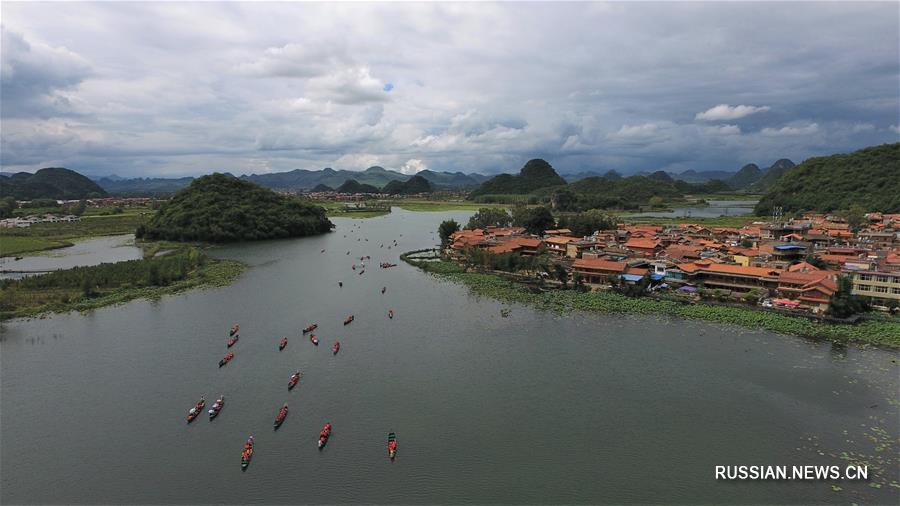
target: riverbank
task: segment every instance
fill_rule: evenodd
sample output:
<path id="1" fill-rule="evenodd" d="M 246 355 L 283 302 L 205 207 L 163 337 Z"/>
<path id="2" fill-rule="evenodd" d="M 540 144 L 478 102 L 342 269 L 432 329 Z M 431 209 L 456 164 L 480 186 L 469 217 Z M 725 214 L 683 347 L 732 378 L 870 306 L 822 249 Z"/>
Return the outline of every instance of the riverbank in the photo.
<path id="1" fill-rule="evenodd" d="M 745 308 L 707 304 L 690 304 L 647 297 L 633 298 L 609 291 L 581 292 L 574 290 L 531 291 L 519 284 L 488 273 L 468 272 L 460 265 L 447 261 L 423 261 L 408 257 L 412 252 L 401 254 L 401 259 L 441 278 L 464 284 L 475 294 L 513 303 L 520 303 L 559 313 L 575 311 L 592 311 L 608 313 L 635 314 L 689 318 L 736 325 L 840 343 L 857 343 L 900 348 L 900 322 L 867 321 L 854 325 L 818 323 L 802 318 Z"/>
<path id="2" fill-rule="evenodd" d="M 12 256 L 71 246 L 77 240 L 103 236 L 129 234 L 133 233 L 139 225 L 145 222 L 154 211 L 149 209 L 139 208 L 118 214 L 104 215 L 88 215 L 75 222 L 45 223 L 40 223 L 24 228 L 0 229 L 0 256 Z"/>
<path id="3" fill-rule="evenodd" d="M 183 248 L 170 254 L 135 260 L 62 270 L 38 276 L 0 282 L 0 321 L 16 318 L 36 317 L 49 313 L 62 313 L 72 311 L 88 311 L 141 298 L 156 299 L 194 289 L 228 286 L 245 270 L 245 265 L 237 261 L 212 259 L 196 248 Z"/>

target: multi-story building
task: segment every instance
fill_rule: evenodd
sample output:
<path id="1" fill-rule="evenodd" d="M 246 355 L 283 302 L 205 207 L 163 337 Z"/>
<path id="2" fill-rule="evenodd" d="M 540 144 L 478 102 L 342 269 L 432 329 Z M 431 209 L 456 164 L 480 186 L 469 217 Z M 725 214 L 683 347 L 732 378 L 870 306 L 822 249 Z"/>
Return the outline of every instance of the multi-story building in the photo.
<path id="1" fill-rule="evenodd" d="M 900 305 L 900 272 L 886 272 L 865 270 L 863 271 L 856 271 L 849 273 L 853 282 L 853 294 L 868 298 L 873 304 L 883 306 Z"/>

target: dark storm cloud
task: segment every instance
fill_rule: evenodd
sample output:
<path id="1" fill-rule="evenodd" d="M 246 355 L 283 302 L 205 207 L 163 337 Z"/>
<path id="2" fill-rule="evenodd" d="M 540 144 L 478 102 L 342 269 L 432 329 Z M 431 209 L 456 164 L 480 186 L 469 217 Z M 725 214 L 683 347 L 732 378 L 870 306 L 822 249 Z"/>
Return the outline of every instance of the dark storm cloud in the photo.
<path id="1" fill-rule="evenodd" d="M 764 3 L 394 4 L 186 3 L 4 4 L 2 60 L 2 167 L 4 171 L 62 164 L 91 174 L 150 175 L 196 174 L 219 168 L 237 173 L 325 167 L 360 169 L 377 164 L 412 173 L 423 168 L 491 172 L 516 170 L 528 159 L 540 155 L 562 170 L 735 169 L 748 162 L 766 164 L 782 157 L 800 159 L 898 140 L 900 4 L 894 3 Z"/>

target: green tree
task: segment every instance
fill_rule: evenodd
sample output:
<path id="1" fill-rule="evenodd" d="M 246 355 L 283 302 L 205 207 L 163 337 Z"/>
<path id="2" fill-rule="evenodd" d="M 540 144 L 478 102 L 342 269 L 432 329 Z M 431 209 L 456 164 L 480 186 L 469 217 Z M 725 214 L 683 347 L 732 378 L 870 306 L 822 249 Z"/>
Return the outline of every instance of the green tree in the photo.
<path id="1" fill-rule="evenodd" d="M 539 206 L 528 210 L 528 214 L 522 226 L 526 228 L 527 232 L 532 234 L 539 235 L 543 234 L 545 230 L 555 227 L 555 220 L 551 212 L 547 207 Z"/>
<path id="2" fill-rule="evenodd" d="M 471 217 L 466 227 L 468 229 L 486 228 L 490 226 L 497 227 L 508 227 L 513 220 L 506 210 L 497 208 L 481 208 Z"/>
<path id="3" fill-rule="evenodd" d="M 846 218 L 849 228 L 854 232 L 858 231 L 866 222 L 865 215 L 866 211 L 860 204 L 855 204 L 851 206 L 846 214 Z"/>
<path id="4" fill-rule="evenodd" d="M 839 276 L 838 281 L 838 290 L 831 299 L 827 310 L 827 314 L 839 318 L 846 318 L 859 313 L 867 312 L 870 308 L 869 303 L 862 297 L 852 294 L 852 280 L 847 276 Z"/>
<path id="5" fill-rule="evenodd" d="M 449 240 L 451 235 L 456 232 L 460 229 L 459 225 L 456 221 L 451 219 L 452 220 L 446 220 L 441 223 L 439 227 L 439 234 L 441 241 L 442 248 L 448 246 Z"/>
<path id="6" fill-rule="evenodd" d="M 568 272 L 564 266 L 559 263 L 554 263 L 554 273 L 559 281 L 563 284 L 563 288 L 567 288 L 568 284 Z"/>
<path id="7" fill-rule="evenodd" d="M 6 197 L 1 199 L 0 200 L 0 219 L 8 218 L 13 216 L 13 213 L 17 206 L 15 199 L 12 197 Z"/>

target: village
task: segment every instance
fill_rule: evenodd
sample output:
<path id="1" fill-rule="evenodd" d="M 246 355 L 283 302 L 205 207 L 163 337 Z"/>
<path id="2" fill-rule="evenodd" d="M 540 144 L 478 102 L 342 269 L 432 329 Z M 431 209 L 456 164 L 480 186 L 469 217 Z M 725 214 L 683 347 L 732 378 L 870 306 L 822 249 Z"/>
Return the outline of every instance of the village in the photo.
<path id="1" fill-rule="evenodd" d="M 669 292 L 689 298 L 751 304 L 780 311 L 800 312 L 811 315 L 823 315 L 838 290 L 840 277 L 845 276 L 852 281 L 852 294 L 861 296 L 876 310 L 897 311 L 900 301 L 900 214 L 867 213 L 863 224 L 854 232 L 844 218 L 830 214 L 808 214 L 798 219 L 749 223 L 741 228 L 709 227 L 688 223 L 664 226 L 620 223 L 615 230 L 600 230 L 587 237 L 574 237 L 569 229 L 546 230 L 542 236 L 528 235 L 523 228 L 495 228 L 459 230 L 451 235 L 445 252 L 452 260 L 465 261 L 473 250 L 496 254 L 517 253 L 523 256 L 546 254 L 567 271 L 568 280 L 587 290 L 604 290 L 627 285 L 644 284 L 646 291 L 662 293 Z"/>

